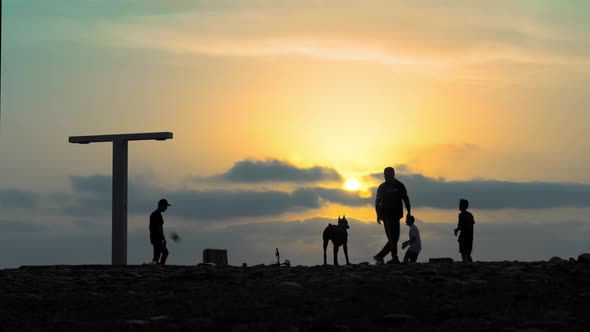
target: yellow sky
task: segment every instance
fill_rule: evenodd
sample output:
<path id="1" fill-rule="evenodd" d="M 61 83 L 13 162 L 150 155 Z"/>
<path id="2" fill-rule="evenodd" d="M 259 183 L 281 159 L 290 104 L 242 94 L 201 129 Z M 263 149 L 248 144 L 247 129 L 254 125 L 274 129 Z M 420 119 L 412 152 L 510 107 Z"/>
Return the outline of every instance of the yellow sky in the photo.
<path id="1" fill-rule="evenodd" d="M 3 76 L 8 84 L 3 107 L 9 111 L 3 120 L 12 122 L 8 135 L 24 129 L 37 134 L 21 141 L 23 153 L 3 166 L 17 183 L 32 176 L 36 153 L 42 150 L 55 156 L 45 167 L 62 179 L 72 173 L 104 173 L 110 170 L 108 147 L 79 148 L 64 144 L 67 135 L 168 130 L 174 132 L 175 139 L 165 144 L 139 143 L 131 149 L 130 162 L 138 174 L 150 174 L 169 185 L 182 186 L 186 177 L 220 173 L 239 160 L 274 158 L 305 166 L 320 165 L 334 167 L 347 177 L 376 172 L 385 166 L 405 164 L 413 172 L 451 179 L 489 178 L 521 181 L 542 180 L 590 182 L 587 171 L 589 142 L 582 139 L 590 125 L 588 84 L 590 80 L 590 48 L 582 42 L 587 25 L 580 14 L 589 9 L 523 2 L 507 8 L 482 2 L 470 6 L 433 4 L 426 6 L 385 1 L 366 4 L 348 2 L 336 7 L 319 1 L 305 6 L 289 1 L 279 4 L 257 1 L 234 4 L 207 3 L 200 7 L 183 4 L 142 14 L 135 12 L 102 15 L 42 16 L 12 17 L 3 62 L 13 64 Z M 42 176 L 39 182 L 50 181 L 54 177 Z M 36 75 L 22 75 L 29 69 Z"/>

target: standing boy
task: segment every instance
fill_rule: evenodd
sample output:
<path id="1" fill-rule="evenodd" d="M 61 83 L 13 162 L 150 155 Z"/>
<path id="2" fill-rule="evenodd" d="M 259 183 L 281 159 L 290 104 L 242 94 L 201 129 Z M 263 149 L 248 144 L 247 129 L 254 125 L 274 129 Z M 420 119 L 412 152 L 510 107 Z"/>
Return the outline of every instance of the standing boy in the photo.
<path id="1" fill-rule="evenodd" d="M 159 264 L 164 265 L 166 261 L 167 257 L 169 253 L 166 247 L 166 241 L 164 236 L 163 227 L 163 218 L 161 213 L 167 210 L 168 206 L 171 206 L 166 199 L 161 199 L 158 203 L 158 208 L 150 214 L 150 220 L 149 228 L 150 232 L 150 241 L 153 246 L 153 255 L 152 264 Z"/>
<path id="2" fill-rule="evenodd" d="M 463 262 L 473 262 L 471 256 L 473 241 L 474 223 L 475 223 L 473 215 L 467 211 L 469 204 L 468 200 L 464 199 L 460 199 L 459 208 L 461 212 L 458 216 L 458 225 L 454 232 L 456 237 L 459 231 L 460 233 L 458 240 L 459 244 L 459 250 L 461 254 Z"/>
<path id="3" fill-rule="evenodd" d="M 404 263 L 411 262 L 416 262 L 419 254 L 421 250 L 421 242 L 419 230 L 415 224 L 415 217 L 409 214 L 406 218 L 406 225 L 410 226 L 409 235 L 409 240 L 402 243 L 402 250 L 409 246 L 403 259 Z"/>

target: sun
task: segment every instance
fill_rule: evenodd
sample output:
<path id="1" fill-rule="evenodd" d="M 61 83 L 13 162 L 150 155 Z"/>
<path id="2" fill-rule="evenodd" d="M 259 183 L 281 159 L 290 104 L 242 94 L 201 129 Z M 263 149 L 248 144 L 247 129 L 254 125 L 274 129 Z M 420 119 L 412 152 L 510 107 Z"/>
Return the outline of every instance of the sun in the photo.
<path id="1" fill-rule="evenodd" d="M 356 191 L 360 189 L 360 185 L 359 181 L 354 178 L 350 178 L 345 182 L 344 187 L 347 190 L 352 191 Z"/>

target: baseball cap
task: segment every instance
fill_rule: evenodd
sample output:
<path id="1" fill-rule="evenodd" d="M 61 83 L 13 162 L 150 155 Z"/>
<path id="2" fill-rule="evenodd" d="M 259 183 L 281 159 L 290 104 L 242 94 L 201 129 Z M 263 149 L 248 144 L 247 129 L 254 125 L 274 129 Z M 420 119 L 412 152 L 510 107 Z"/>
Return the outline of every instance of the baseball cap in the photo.
<path id="1" fill-rule="evenodd" d="M 159 207 L 161 205 L 167 206 L 171 206 L 166 199 L 161 199 L 158 203 Z"/>

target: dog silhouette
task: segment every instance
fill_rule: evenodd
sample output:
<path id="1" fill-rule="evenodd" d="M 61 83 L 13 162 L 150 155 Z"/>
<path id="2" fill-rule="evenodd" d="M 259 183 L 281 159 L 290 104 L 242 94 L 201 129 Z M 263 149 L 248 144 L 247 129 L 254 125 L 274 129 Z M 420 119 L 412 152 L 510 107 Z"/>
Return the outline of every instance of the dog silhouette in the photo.
<path id="1" fill-rule="evenodd" d="M 338 224 L 336 225 L 329 224 L 323 232 L 323 251 L 324 265 L 327 265 L 327 261 L 326 252 L 329 240 L 331 240 L 333 244 L 334 261 L 334 265 L 338 267 L 338 251 L 340 246 L 343 246 L 343 248 L 346 260 L 346 264 L 350 264 L 348 254 L 347 242 L 348 236 L 347 229 L 350 229 L 348 222 L 344 215 L 341 219 L 339 215 L 338 220 Z"/>

